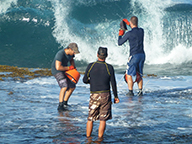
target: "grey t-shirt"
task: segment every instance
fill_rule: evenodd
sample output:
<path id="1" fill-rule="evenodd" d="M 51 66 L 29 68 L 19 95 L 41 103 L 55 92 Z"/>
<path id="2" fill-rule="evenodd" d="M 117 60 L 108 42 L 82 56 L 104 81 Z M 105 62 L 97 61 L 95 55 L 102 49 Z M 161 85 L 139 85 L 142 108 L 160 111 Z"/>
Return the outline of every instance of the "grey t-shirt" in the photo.
<path id="1" fill-rule="evenodd" d="M 64 49 L 60 50 L 59 50 L 55 56 L 55 57 L 52 63 L 51 68 L 52 74 L 55 75 L 60 72 L 61 72 L 63 71 L 56 70 L 55 65 L 55 61 L 57 60 L 61 62 L 62 64 L 62 66 L 68 66 L 68 62 L 74 57 L 76 57 L 74 55 L 70 56 L 72 55 L 67 55 L 64 50 Z"/>

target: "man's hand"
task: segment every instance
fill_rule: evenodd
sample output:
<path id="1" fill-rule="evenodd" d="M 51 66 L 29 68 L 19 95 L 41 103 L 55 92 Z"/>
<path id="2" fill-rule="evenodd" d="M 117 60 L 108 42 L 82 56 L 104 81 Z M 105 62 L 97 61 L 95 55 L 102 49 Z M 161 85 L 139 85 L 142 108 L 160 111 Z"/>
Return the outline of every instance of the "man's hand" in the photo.
<path id="1" fill-rule="evenodd" d="M 119 103 L 119 98 L 114 98 L 114 103 Z"/>
<path id="2" fill-rule="evenodd" d="M 119 31 L 119 36 L 123 36 L 125 31 L 121 29 Z"/>
<path id="3" fill-rule="evenodd" d="M 75 69 L 73 65 L 72 65 L 68 67 L 69 69 L 70 70 Z"/>

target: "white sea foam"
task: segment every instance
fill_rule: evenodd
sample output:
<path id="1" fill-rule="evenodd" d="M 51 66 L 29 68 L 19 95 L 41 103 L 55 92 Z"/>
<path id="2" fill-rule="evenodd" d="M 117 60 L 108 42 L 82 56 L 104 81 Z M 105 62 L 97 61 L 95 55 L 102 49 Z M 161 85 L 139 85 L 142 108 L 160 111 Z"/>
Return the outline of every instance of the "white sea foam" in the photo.
<path id="1" fill-rule="evenodd" d="M 16 5 L 17 4 L 17 0 L 1 0 L 0 7 L 0 14 L 3 13 L 5 13 L 10 6 L 12 5 L 10 4 L 15 4 Z"/>
<path id="2" fill-rule="evenodd" d="M 31 20 L 36 23 L 37 23 L 38 20 L 34 18 Z"/>
<path id="3" fill-rule="evenodd" d="M 31 85 L 32 84 L 46 85 L 57 85 L 57 83 L 54 77 L 48 77 L 50 78 L 45 77 L 47 78 L 40 78 L 29 80 L 24 83 L 29 84 Z"/>
<path id="4" fill-rule="evenodd" d="M 54 6 L 55 12 L 54 10 L 56 20 L 53 32 L 53 34 L 56 39 L 62 46 L 66 47 L 69 42 L 74 42 L 78 43 L 81 54 L 77 55 L 76 58 L 78 60 L 83 60 L 91 62 L 96 60 L 96 53 L 99 46 L 104 46 L 108 47 L 109 54 L 106 62 L 112 63 L 114 65 L 125 65 L 129 54 L 129 47 L 128 42 L 122 46 L 117 46 L 118 32 L 118 26 L 121 20 L 121 16 L 118 20 L 111 21 L 106 18 L 105 22 L 85 24 L 71 17 L 70 13 L 74 10 L 73 3 L 65 0 L 60 3 L 56 0 L 51 2 Z M 189 30 L 191 24 L 188 22 L 183 24 L 182 28 L 181 28 L 179 20 L 176 20 L 176 26 L 173 28 L 178 30 L 175 33 L 179 32 L 173 37 L 169 37 L 170 41 L 176 41 L 177 44 L 172 46 L 171 50 L 167 51 L 166 39 L 163 24 L 163 19 L 166 14 L 165 8 L 172 6 L 177 2 L 170 0 L 164 0 L 160 2 L 157 0 L 132 0 L 130 3 L 134 11 L 132 13 L 133 15 L 137 15 L 139 19 L 139 26 L 144 28 L 145 34 L 144 42 L 146 54 L 146 63 L 151 64 L 163 64 L 167 63 L 176 64 L 180 64 L 184 62 L 192 61 L 192 50 L 185 45 L 180 42 L 181 37 L 178 34 L 187 36 L 185 41 L 189 41 L 191 35 L 187 33 L 185 28 L 189 26 Z M 86 5 L 86 6 L 95 5 L 100 2 L 94 2 L 90 1 L 82 2 L 81 0 L 77 0 L 77 4 Z M 140 8 L 143 12 L 138 14 L 138 7 L 137 3 L 139 3 Z M 72 26 L 75 30 L 77 26 L 80 28 L 73 32 Z M 168 29 L 169 33 L 174 33 Z M 128 15 L 128 20 L 131 17 Z"/>
<path id="5" fill-rule="evenodd" d="M 24 21 L 29 22 L 30 20 L 30 18 L 27 18 L 23 17 L 22 21 Z"/>
<path id="6" fill-rule="evenodd" d="M 178 127 L 177 129 L 185 131 L 183 130 L 192 130 L 192 127 Z"/>

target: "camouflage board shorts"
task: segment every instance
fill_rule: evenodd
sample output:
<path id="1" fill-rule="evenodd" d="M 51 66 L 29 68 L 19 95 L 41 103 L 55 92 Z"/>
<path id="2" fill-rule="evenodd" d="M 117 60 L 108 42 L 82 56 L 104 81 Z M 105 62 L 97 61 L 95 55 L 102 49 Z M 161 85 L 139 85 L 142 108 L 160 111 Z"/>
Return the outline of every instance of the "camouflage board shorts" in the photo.
<path id="1" fill-rule="evenodd" d="M 89 107 L 89 111 L 88 120 L 91 121 L 101 120 L 102 121 L 106 121 L 110 119 L 112 119 L 111 107 L 112 103 L 111 100 L 111 96 L 109 92 L 105 93 L 94 93 L 90 95 Z"/>

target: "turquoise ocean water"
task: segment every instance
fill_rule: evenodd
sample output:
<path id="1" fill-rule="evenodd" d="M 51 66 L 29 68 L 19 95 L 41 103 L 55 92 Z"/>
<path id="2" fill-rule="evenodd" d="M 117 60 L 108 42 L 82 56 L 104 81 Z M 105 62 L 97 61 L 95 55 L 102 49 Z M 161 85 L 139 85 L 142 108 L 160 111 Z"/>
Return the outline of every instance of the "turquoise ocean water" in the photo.
<path id="1" fill-rule="evenodd" d="M 107 46 L 109 54 L 107 62 L 113 65 L 115 69 L 120 103 L 113 105 L 113 119 L 107 122 L 106 132 L 102 143 L 191 143 L 192 139 L 192 108 L 192 41 L 192 0 L 79 0 L 0 0 L 0 65 L 7 65 L 32 68 L 50 68 L 51 63 L 56 52 L 63 47 L 65 47 L 71 42 L 77 42 L 81 53 L 75 58 L 78 71 L 84 71 L 88 63 L 96 60 L 96 53 L 99 46 Z M 42 77 L 31 80 L 16 81 L 11 78 L 0 81 L 0 143 L 89 143 L 85 136 L 86 124 L 86 120 L 88 112 L 89 92 L 89 85 L 82 84 L 82 74 L 76 89 L 68 102 L 71 106 L 68 110 L 62 113 L 57 113 L 59 87 L 54 77 Z M 139 27 L 143 28 L 145 32 L 144 44 L 146 55 L 146 60 L 144 70 L 144 96 L 129 98 L 125 96 L 128 87 L 122 78 L 125 70 L 129 52 L 128 42 L 122 46 L 117 46 L 119 23 L 124 18 L 130 19 L 135 14 L 139 19 Z M 94 126 L 93 134 L 91 142 L 96 143 L 97 139 L 98 121 Z M 155 77 L 147 77 L 147 74 L 153 74 L 158 75 Z M 135 95 L 138 90 L 136 84 L 134 90 Z"/>

